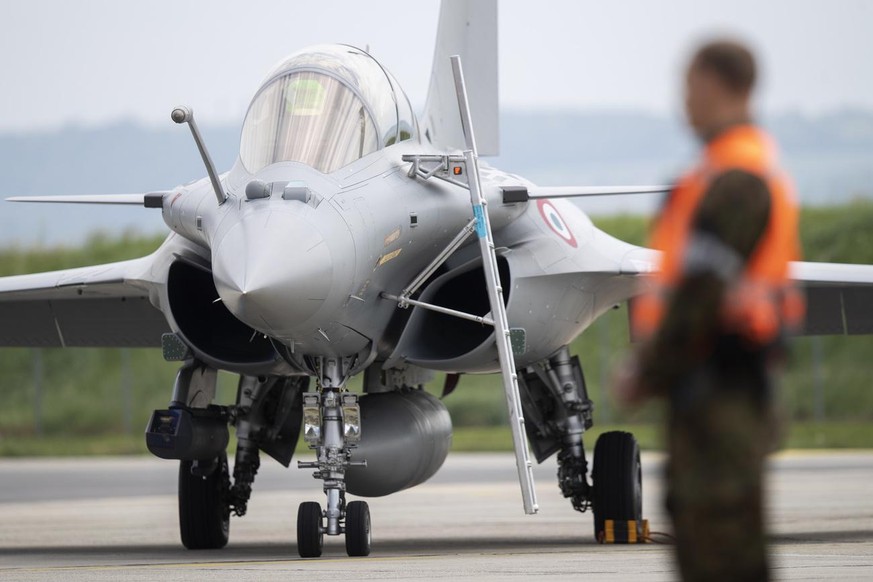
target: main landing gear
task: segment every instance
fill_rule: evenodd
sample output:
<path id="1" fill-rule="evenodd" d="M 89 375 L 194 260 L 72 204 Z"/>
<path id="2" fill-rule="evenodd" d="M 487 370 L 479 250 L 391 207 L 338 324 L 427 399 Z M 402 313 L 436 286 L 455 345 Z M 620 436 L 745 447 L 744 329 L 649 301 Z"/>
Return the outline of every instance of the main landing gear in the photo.
<path id="1" fill-rule="evenodd" d="M 361 438 L 360 411 L 356 395 L 348 392 L 345 387 L 346 376 L 341 359 L 323 359 L 318 367 L 319 377 L 318 392 L 304 394 L 303 399 L 303 438 L 316 453 L 317 460 L 312 462 L 298 462 L 298 467 L 315 469 L 313 476 L 323 482 L 323 489 L 326 495 L 326 506 L 323 510 L 318 502 L 304 502 L 299 506 L 297 522 L 298 554 L 302 557 L 317 557 L 322 555 L 324 537 L 345 534 L 346 549 L 349 556 L 368 556 L 371 550 L 371 523 L 368 503 L 361 501 L 346 502 L 345 472 L 349 466 L 366 466 L 366 460 L 352 461 L 352 451 Z"/>
<path id="2" fill-rule="evenodd" d="M 593 405 L 587 394 L 587 390 L 578 358 L 569 354 L 569 350 L 565 347 L 552 357 L 519 371 L 520 391 L 528 439 L 537 461 L 541 463 L 554 454 L 558 453 L 558 483 L 564 497 L 570 499 L 573 508 L 581 513 L 593 509 L 595 537 L 599 540 L 606 520 L 641 522 L 642 504 L 641 469 L 638 444 L 632 434 L 625 432 L 606 432 L 599 437 L 594 450 L 593 485 L 588 482 L 588 466 L 583 443 L 583 433 L 593 425 Z"/>
<path id="3" fill-rule="evenodd" d="M 608 519 L 625 522 L 633 520 L 638 524 L 642 524 L 642 485 L 639 446 L 631 433 L 615 431 L 602 434 L 598 439 L 594 450 L 593 485 L 593 505 L 595 536 L 599 538 L 604 529 L 604 522 Z"/>
<path id="4" fill-rule="evenodd" d="M 218 549 L 228 544 L 230 515 L 245 515 L 260 460 L 259 455 L 262 450 L 285 466 L 289 465 L 299 436 L 302 419 L 302 399 L 309 382 L 308 376 L 264 377 L 241 376 L 235 406 L 218 406 L 213 403 L 216 387 L 216 371 L 194 360 L 188 360 L 177 374 L 172 401 L 168 409 L 154 411 L 146 433 L 146 442 L 150 452 L 161 458 L 179 460 L 178 503 L 180 532 L 183 545 L 189 549 Z M 229 439 L 228 424 L 235 425 L 237 441 L 233 472 L 231 477 L 226 452 Z"/>
<path id="5" fill-rule="evenodd" d="M 226 454 L 222 454 L 208 467 L 203 463 L 192 461 L 181 461 L 179 470 L 178 497 L 180 532 L 183 545 L 189 549 L 222 549 L 229 541 L 230 508 L 225 501 L 230 489 L 230 481 Z"/>

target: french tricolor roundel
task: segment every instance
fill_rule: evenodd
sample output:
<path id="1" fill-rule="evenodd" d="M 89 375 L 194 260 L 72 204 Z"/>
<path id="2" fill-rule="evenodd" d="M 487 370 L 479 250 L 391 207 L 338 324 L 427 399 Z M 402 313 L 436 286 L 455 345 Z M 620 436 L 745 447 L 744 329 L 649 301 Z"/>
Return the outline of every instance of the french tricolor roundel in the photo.
<path id="1" fill-rule="evenodd" d="M 536 202 L 541 215 L 549 227 L 566 242 L 571 246 L 577 248 L 577 242 L 575 237 L 558 211 L 550 200 L 545 199 L 541 199 Z"/>

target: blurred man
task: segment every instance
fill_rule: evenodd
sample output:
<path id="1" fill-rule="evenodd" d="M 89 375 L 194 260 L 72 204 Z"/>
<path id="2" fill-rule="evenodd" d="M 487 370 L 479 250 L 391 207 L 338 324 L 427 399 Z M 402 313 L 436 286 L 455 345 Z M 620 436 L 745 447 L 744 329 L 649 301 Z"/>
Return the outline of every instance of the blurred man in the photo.
<path id="1" fill-rule="evenodd" d="M 790 183 L 778 165 L 773 141 L 753 123 L 749 102 L 756 80 L 756 64 L 750 51 L 739 43 L 724 41 L 704 45 L 692 58 L 686 76 L 686 109 L 689 124 L 704 145 L 699 163 L 676 184 L 654 225 L 651 245 L 664 253 L 654 287 L 634 303 L 633 320 L 636 334 L 644 340 L 634 360 L 617 384 L 618 397 L 630 402 L 654 395 L 667 399 L 669 414 L 668 439 L 667 504 L 675 529 L 679 569 L 685 580 L 768 580 L 762 505 L 762 474 L 765 455 L 771 443 L 771 370 L 779 356 L 785 331 L 800 320 L 804 304 L 788 281 L 788 262 L 798 259 L 797 211 Z"/>

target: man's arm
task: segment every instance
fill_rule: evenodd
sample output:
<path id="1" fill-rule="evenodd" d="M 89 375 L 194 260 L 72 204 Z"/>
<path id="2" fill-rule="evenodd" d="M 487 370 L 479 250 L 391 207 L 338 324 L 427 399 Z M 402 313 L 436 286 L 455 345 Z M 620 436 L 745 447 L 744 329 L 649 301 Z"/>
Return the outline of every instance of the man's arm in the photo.
<path id="1" fill-rule="evenodd" d="M 640 380 L 653 393 L 665 393 L 692 367 L 707 355 L 720 331 L 720 308 L 726 287 L 739 277 L 765 231 L 770 217 L 771 196 L 765 182 L 755 175 L 739 170 L 731 170 L 718 176 L 705 194 L 693 223 L 683 260 L 683 276 L 669 299 L 662 323 L 650 341 L 642 347 L 638 371 Z"/>

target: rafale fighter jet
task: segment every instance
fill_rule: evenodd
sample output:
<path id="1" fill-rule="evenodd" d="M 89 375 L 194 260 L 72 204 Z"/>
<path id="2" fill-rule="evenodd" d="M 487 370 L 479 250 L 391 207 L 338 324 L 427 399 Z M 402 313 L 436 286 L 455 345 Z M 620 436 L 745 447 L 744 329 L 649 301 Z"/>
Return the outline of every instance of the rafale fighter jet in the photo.
<path id="1" fill-rule="evenodd" d="M 179 512 L 182 543 L 189 548 L 221 548 L 228 542 L 230 514 L 244 515 L 262 451 L 288 467 L 301 432 L 317 460 L 298 463 L 322 482 L 327 503 L 301 503 L 296 526 L 301 556 L 321 555 L 324 535 L 343 535 L 350 556 L 370 553 L 370 517 L 367 503 L 345 498 L 387 495 L 424 482 L 440 468 L 449 450 L 452 426 L 444 404 L 420 388 L 435 370 L 447 372 L 446 392 L 452 391 L 460 374 L 501 372 L 506 393 L 525 512 L 537 512 L 527 443 L 539 463 L 557 453 L 559 487 L 577 511 L 593 509 L 596 533 L 607 519 L 640 519 L 641 481 L 638 448 L 630 433 L 607 433 L 597 443 L 590 478 L 582 439 L 593 418 L 580 364 L 566 346 L 600 315 L 632 298 L 656 265 L 656 253 L 620 241 L 595 228 L 585 214 L 565 197 L 663 191 L 663 187 L 541 187 L 480 162 L 477 156 L 497 153 L 497 1 L 445 1 L 441 10 L 432 75 L 424 115 L 418 119 L 395 78 L 366 51 L 343 45 L 314 46 L 289 56 L 271 71 L 255 94 L 244 122 L 238 159 L 228 173 L 217 174 L 189 108 L 174 109 L 171 120 L 189 126 L 208 172 L 206 178 L 162 192 L 132 195 L 50 196 L 25 201 L 132 204 L 160 210 L 171 233 L 157 251 L 147 257 L 106 265 L 0 279 L 0 346 L 160 346 L 167 361 L 181 362 L 168 409 L 155 411 L 146 428 L 147 448 L 158 457 L 179 460 Z M 793 274 L 807 289 L 810 306 L 806 333 L 870 333 L 873 326 L 873 267 L 798 263 Z M 217 370 L 240 375 L 236 402 L 214 403 Z M 226 458 L 230 424 L 238 440 L 232 474 Z M 363 395 L 347 390 L 349 378 L 363 373 Z"/>

